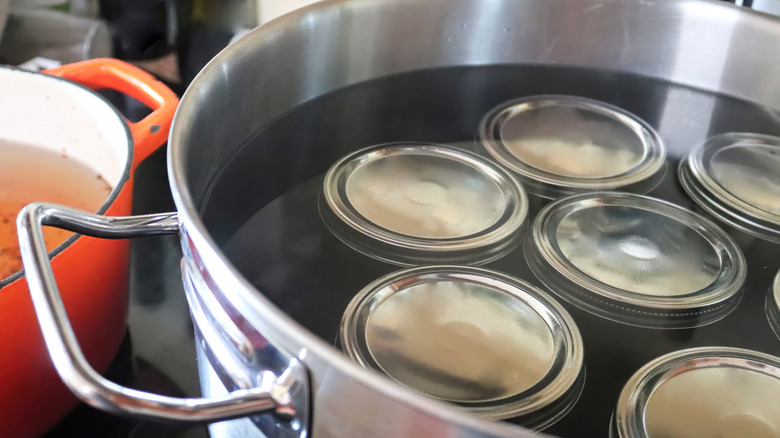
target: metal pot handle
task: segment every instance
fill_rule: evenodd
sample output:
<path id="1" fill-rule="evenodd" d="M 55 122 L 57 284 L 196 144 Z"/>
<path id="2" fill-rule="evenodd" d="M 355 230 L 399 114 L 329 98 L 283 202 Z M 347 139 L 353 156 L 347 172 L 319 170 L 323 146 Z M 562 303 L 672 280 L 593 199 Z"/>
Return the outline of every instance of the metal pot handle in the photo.
<path id="1" fill-rule="evenodd" d="M 212 422 L 273 411 L 280 420 L 291 421 L 299 416 L 292 404 L 290 389 L 295 383 L 293 376 L 301 375 L 296 370 L 304 365 L 293 359 L 286 371 L 278 375 L 266 372 L 258 387 L 233 391 L 223 396 L 204 398 L 179 398 L 163 396 L 123 387 L 104 378 L 91 367 L 83 355 L 71 326 L 52 271 L 45 244 L 42 229 L 44 224 L 95 237 L 116 239 L 179 233 L 179 223 L 177 213 L 156 214 L 127 217 L 108 217 L 87 213 L 71 208 L 49 203 L 34 203 L 23 208 L 17 219 L 18 237 L 28 285 L 46 345 L 55 367 L 63 381 L 76 396 L 89 405 L 109 412 L 133 416 L 141 419 L 192 422 Z"/>

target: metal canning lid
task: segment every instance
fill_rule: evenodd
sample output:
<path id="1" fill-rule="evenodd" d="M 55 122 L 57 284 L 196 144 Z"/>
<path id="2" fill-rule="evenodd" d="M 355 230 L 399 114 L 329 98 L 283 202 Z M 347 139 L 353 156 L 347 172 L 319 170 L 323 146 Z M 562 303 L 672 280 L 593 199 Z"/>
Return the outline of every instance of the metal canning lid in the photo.
<path id="1" fill-rule="evenodd" d="M 755 438 L 770 438 L 780 436 L 780 410 L 777 405 L 780 398 L 780 358 L 750 350 L 724 347 L 705 347 L 678 351 L 653 360 L 637 372 L 626 384 L 619 398 L 613 421 L 613 435 L 622 438 L 746 437 Z"/>
<path id="2" fill-rule="evenodd" d="M 498 272 L 479 268 L 452 266 L 431 266 L 402 270 L 381 278 L 364 288 L 350 303 L 342 319 L 340 331 L 340 343 L 346 354 L 365 368 L 377 370 L 404 386 L 427 396 L 452 403 L 483 418 L 496 419 L 515 418 L 525 426 L 541 429 L 554 423 L 571 409 L 581 393 L 584 377 L 582 340 L 572 318 L 553 298 L 532 285 Z"/>
<path id="3" fill-rule="evenodd" d="M 737 306 L 741 297 L 747 269 L 743 254 L 731 237 L 709 220 L 668 202 L 645 196 L 623 193 L 588 193 L 565 198 L 549 205 L 537 216 L 525 248 L 529 265 L 536 276 L 555 293 L 580 308 L 608 319 L 632 325 L 656 328 L 684 328 L 709 324 L 725 316 Z"/>
<path id="4" fill-rule="evenodd" d="M 371 257 L 401 265 L 413 265 L 438 263 L 481 264 L 495 259 L 512 250 L 521 239 L 528 208 L 527 197 L 523 188 L 511 174 L 472 153 L 441 145 L 425 143 L 396 143 L 373 146 L 347 155 L 333 165 L 324 178 L 320 212 L 325 223 L 336 236 L 349 246 Z"/>
<path id="5" fill-rule="evenodd" d="M 774 279 L 773 283 L 767 296 L 766 307 L 766 312 L 771 326 L 775 334 L 780 338 L 780 272 L 778 272 Z"/>
<path id="6" fill-rule="evenodd" d="M 660 182 L 664 174 L 666 150 L 663 141 L 650 125 L 625 110 L 599 101 L 573 96 L 542 95 L 513 100 L 500 104 L 485 115 L 480 123 L 479 134 L 482 144 L 492 157 L 517 174 L 530 193 L 547 198 L 554 198 L 585 191 L 628 189 L 641 192 L 650 191 Z"/>
<path id="7" fill-rule="evenodd" d="M 682 186 L 691 198 L 702 208 L 727 224 L 757 237 L 775 242 L 780 242 L 780 137 L 748 133 L 730 133 L 711 137 L 691 152 L 687 159 L 682 161 L 678 172 Z"/>

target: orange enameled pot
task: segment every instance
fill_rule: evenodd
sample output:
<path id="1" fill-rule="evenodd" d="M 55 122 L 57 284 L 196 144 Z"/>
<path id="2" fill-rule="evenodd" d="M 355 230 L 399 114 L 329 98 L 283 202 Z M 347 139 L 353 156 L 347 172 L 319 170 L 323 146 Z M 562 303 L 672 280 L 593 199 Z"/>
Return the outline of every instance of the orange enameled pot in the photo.
<path id="1" fill-rule="evenodd" d="M 130 215 L 131 211 L 133 176 L 136 165 L 165 142 L 178 100 L 174 93 L 150 75 L 126 63 L 111 59 L 98 59 L 66 65 L 43 73 L 32 73 L 10 68 L 0 69 L 0 139 L 52 150 L 75 158 L 100 174 L 113 188 L 98 212 L 112 216 Z M 59 421 L 77 402 L 61 381 L 48 357 L 22 271 L 0 281 L 0 436 L 27 437 L 39 435 Z M 105 370 L 114 356 L 125 332 L 127 306 L 129 242 L 125 240 L 104 240 L 87 237 L 73 236 L 50 253 L 55 274 L 76 333 L 90 363 L 100 371 Z M 137 99 L 153 110 L 140 122 L 129 122 L 110 104 L 92 89 L 112 88 Z"/>

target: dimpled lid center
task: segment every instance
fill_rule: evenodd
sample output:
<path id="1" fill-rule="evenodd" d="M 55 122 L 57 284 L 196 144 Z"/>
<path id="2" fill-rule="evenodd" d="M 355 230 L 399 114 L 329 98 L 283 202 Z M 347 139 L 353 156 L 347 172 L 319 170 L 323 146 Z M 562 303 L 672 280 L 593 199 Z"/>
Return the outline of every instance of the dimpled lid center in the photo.
<path id="1" fill-rule="evenodd" d="M 700 291 L 717 280 L 721 267 L 721 261 L 718 254 L 711 244 L 695 230 L 672 218 L 644 209 L 620 206 L 596 206 L 574 211 L 563 218 L 557 226 L 556 237 L 560 252 L 578 269 L 589 276 L 610 286 L 629 292 L 657 296 L 669 296 L 684 295 Z"/>
<path id="2" fill-rule="evenodd" d="M 501 218 L 507 206 L 505 195 L 496 183 L 473 166 L 445 157 L 411 153 L 383 157 L 358 166 L 349 177 L 346 183 L 346 195 L 355 210 L 373 224 L 403 235 L 435 239 L 464 237 L 481 232 L 489 228 Z"/>
<path id="3" fill-rule="evenodd" d="M 528 305 L 515 297 L 484 285 L 462 282 L 438 281 L 415 285 L 392 295 L 377 306 L 367 322 L 365 332 L 367 347 L 375 361 L 386 374 L 400 383 L 423 394 L 451 401 L 482 401 L 502 398 L 516 394 L 528 389 L 544 377 L 552 366 L 555 350 L 555 345 L 550 329 L 541 316 Z"/>

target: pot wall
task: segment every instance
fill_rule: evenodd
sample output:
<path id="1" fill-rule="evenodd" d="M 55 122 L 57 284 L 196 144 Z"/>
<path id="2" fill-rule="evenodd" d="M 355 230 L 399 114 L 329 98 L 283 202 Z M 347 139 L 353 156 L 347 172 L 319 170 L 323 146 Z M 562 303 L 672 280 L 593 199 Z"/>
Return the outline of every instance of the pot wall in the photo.
<path id="1" fill-rule="evenodd" d="M 556 0 L 552 1 L 407 0 L 387 1 L 357 0 L 327 3 L 295 13 L 260 27 L 223 51 L 200 73 L 184 97 L 172 129 L 169 162 L 174 198 L 187 234 L 183 240 L 185 252 L 209 285 L 197 293 L 217 297 L 228 314 L 233 314 L 245 331 L 261 334 L 249 339 L 258 350 L 269 342 L 304 362 L 310 374 L 312 405 L 310 432 L 314 437 L 477 436 L 531 436 L 519 428 L 476 420 L 444 405 L 427 400 L 357 367 L 330 345 L 312 335 L 280 311 L 248 283 L 225 258 L 197 213 L 209 186 L 228 158 L 265 124 L 300 103 L 342 87 L 393 73 L 446 66 L 513 63 L 560 65 L 609 69 L 645 75 L 754 100 L 772 108 L 780 108 L 780 83 L 770 74 L 755 75 L 748 69 L 736 67 L 761 62 L 767 72 L 780 70 L 780 60 L 763 51 L 780 45 L 780 26 L 769 17 L 746 13 L 726 4 L 692 0 L 674 2 L 654 1 L 637 2 Z M 226 422 L 219 426 L 224 434 L 231 430 Z M 267 436 L 281 436 L 272 429 L 265 429 Z"/>

